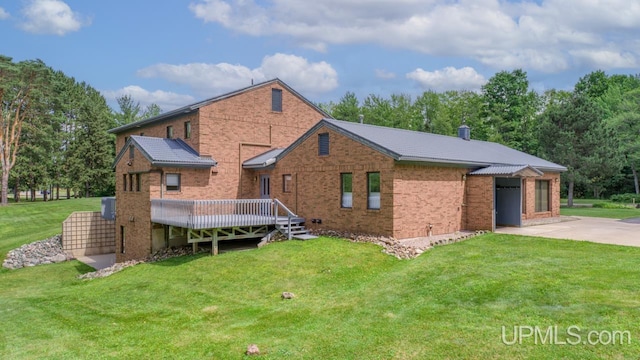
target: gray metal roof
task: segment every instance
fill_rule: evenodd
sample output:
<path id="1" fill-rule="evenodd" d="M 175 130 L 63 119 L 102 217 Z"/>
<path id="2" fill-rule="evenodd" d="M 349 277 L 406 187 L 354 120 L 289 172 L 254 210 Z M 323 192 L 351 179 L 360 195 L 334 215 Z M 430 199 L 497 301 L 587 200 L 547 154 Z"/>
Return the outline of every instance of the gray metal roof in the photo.
<path id="1" fill-rule="evenodd" d="M 471 175 L 496 175 L 519 176 L 540 176 L 544 174 L 542 172 L 528 165 L 493 165 L 488 167 L 487 167 L 476 170 L 469 173 Z"/>
<path id="2" fill-rule="evenodd" d="M 181 139 L 173 139 L 139 136 L 129 136 L 129 139 L 116 158 L 114 163 L 114 167 L 127 152 L 130 146 L 134 146 L 150 161 L 153 166 L 167 167 L 209 168 L 217 165 L 217 162 L 211 158 L 201 157 L 197 152 Z"/>
<path id="3" fill-rule="evenodd" d="M 497 143 L 475 140 L 466 140 L 456 137 L 385 127 L 330 119 L 323 119 L 278 156 L 279 160 L 318 129 L 325 126 L 352 139 L 379 151 L 399 161 L 456 165 L 472 167 L 484 167 L 492 165 L 528 165 L 542 171 L 567 171 L 565 167 L 540 158 Z"/>
<path id="4" fill-rule="evenodd" d="M 160 122 L 171 119 L 175 117 L 194 112 L 202 107 L 221 100 L 232 97 L 237 95 L 260 87 L 274 83 L 277 83 L 309 105 L 326 117 L 330 117 L 330 115 L 313 103 L 304 97 L 281 80 L 277 78 L 263 82 L 214 97 L 195 103 L 188 105 L 160 114 L 160 115 L 128 124 L 123 125 L 109 130 L 109 132 L 117 134 L 134 128 L 140 128 L 147 125 Z"/>
<path id="5" fill-rule="evenodd" d="M 277 148 L 273 149 L 266 151 L 266 152 L 256 156 L 243 162 L 243 168 L 253 169 L 264 168 L 268 167 L 276 162 L 276 158 L 285 148 Z"/>

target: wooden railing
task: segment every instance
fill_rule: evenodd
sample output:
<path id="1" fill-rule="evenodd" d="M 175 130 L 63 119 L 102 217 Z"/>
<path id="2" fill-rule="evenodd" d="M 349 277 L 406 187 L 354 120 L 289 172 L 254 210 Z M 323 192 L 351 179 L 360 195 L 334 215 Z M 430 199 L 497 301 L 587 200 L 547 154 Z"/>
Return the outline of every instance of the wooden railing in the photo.
<path id="1" fill-rule="evenodd" d="M 151 222 L 193 229 L 199 229 L 244 226 L 272 225 L 277 223 L 279 219 L 289 221 L 297 216 L 276 199 L 240 199 L 218 200 L 186 200 L 164 199 L 151 199 Z M 278 214 L 278 206 L 285 210 L 280 217 Z"/>

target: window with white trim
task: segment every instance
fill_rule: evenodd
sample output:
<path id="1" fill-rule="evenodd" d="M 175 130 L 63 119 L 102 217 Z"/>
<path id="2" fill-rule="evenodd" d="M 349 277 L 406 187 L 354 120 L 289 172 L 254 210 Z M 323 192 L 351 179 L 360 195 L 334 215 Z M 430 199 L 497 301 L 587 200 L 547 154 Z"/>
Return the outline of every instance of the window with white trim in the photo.
<path id="1" fill-rule="evenodd" d="M 180 180 L 180 174 L 173 174 L 170 173 L 166 174 L 166 190 L 169 191 L 180 191 L 180 185 L 181 187 Z"/>

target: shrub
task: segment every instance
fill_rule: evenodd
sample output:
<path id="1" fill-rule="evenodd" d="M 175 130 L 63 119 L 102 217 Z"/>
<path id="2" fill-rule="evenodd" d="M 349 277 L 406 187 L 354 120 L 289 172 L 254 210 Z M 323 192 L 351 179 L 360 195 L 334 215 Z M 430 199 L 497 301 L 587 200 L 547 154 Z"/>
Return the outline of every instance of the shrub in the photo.
<path id="1" fill-rule="evenodd" d="M 632 203 L 636 203 L 636 204 L 640 203 L 640 194 L 630 193 L 624 193 L 626 194 L 621 194 L 611 195 L 610 200 L 614 202 L 631 204 Z"/>
<path id="2" fill-rule="evenodd" d="M 597 203 L 593 204 L 593 208 L 613 209 L 625 209 L 629 208 L 627 205 L 619 203 L 604 202 L 602 203 Z"/>

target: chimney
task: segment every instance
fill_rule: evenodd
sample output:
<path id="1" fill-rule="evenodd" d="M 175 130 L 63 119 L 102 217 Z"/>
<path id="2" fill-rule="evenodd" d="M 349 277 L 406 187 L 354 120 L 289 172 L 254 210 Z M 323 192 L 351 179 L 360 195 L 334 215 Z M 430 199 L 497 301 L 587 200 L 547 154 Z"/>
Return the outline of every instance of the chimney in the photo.
<path id="1" fill-rule="evenodd" d="M 359 117 L 359 123 L 362 124 L 363 124 L 364 116 L 363 114 L 359 114 L 358 119 Z"/>
<path id="2" fill-rule="evenodd" d="M 465 124 L 462 124 L 458 129 L 458 137 L 464 140 L 469 141 L 470 139 L 470 127 Z"/>

